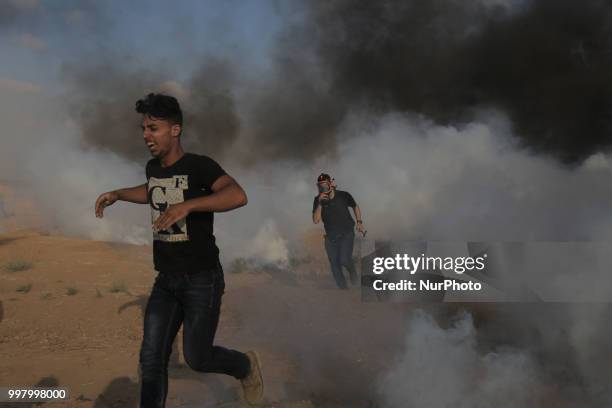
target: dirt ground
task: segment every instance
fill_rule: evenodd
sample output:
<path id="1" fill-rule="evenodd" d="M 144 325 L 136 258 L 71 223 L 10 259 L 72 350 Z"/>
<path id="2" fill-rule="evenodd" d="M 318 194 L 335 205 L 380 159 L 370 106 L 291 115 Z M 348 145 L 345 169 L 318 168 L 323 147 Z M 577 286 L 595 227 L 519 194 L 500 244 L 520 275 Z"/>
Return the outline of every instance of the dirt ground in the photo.
<path id="1" fill-rule="evenodd" d="M 52 405 L 71 407 L 136 407 L 139 395 L 138 356 L 141 341 L 143 312 L 154 277 L 149 246 L 126 245 L 49 235 L 35 230 L 15 230 L 0 235 L 0 386 L 29 386 L 40 385 L 69 387 L 71 401 Z M 359 290 L 340 291 L 336 289 L 323 260 L 309 259 L 288 269 L 262 268 L 234 273 L 226 271 L 226 290 L 216 343 L 241 350 L 256 349 L 263 363 L 266 383 L 266 406 L 300 408 L 319 406 L 367 406 L 372 394 L 371 377 L 386 364 L 379 355 L 389 353 L 401 343 L 397 328 L 404 313 L 397 306 L 361 304 Z M 170 362 L 168 407 L 241 407 L 240 386 L 232 377 L 194 372 L 183 362 L 180 332 Z"/>

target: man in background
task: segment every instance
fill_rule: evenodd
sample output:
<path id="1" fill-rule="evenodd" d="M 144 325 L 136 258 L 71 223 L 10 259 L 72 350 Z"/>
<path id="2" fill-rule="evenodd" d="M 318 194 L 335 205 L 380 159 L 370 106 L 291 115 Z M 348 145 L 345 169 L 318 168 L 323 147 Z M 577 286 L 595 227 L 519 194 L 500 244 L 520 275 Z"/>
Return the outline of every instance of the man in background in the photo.
<path id="1" fill-rule="evenodd" d="M 347 289 L 347 282 L 342 269 L 343 265 L 347 270 L 352 284 L 358 285 L 358 278 L 352 257 L 355 234 L 354 235 L 355 224 L 358 231 L 365 235 L 360 209 L 351 194 L 345 191 L 337 190 L 335 180 L 325 173 L 321 173 L 317 179 L 318 195 L 314 197 L 312 219 L 316 225 L 323 219 L 325 234 L 325 247 L 331 267 L 332 274 L 338 287 L 342 289 Z M 354 220 L 347 208 L 352 208 L 355 216 Z"/>

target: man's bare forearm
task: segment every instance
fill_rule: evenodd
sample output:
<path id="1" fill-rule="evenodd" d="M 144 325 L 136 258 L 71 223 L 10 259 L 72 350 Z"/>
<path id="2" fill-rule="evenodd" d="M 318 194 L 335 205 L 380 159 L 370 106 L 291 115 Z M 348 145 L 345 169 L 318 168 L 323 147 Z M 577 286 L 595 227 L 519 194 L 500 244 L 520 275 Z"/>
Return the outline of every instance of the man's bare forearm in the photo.
<path id="1" fill-rule="evenodd" d="M 361 211 L 360 210 L 359 206 L 357 206 L 353 208 L 353 210 L 355 214 L 356 221 L 361 221 L 362 219 Z"/>
<path id="2" fill-rule="evenodd" d="M 210 195 L 187 200 L 184 202 L 187 207 L 189 212 L 223 212 L 232 210 L 243 206 L 247 204 L 247 200 L 246 193 L 236 182 L 228 185 L 216 192 Z"/>
<path id="3" fill-rule="evenodd" d="M 135 203 L 144 204 L 148 203 L 147 183 L 141 185 L 129 188 L 125 188 L 113 191 L 117 194 L 117 199 L 123 201 Z"/>
<path id="4" fill-rule="evenodd" d="M 170 205 L 154 223 L 153 228 L 157 230 L 164 230 L 168 228 L 177 221 L 186 218 L 190 213 L 197 212 L 222 212 L 231 210 L 246 205 L 247 201 L 246 193 L 229 175 L 223 175 L 211 187 L 213 193 L 210 195 L 187 200 L 179 203 Z"/>
<path id="5" fill-rule="evenodd" d="M 313 223 L 317 224 L 320 222 L 321 218 L 321 213 L 322 209 L 320 204 L 318 204 L 314 212 L 313 213 L 312 220 L 313 218 Z"/>

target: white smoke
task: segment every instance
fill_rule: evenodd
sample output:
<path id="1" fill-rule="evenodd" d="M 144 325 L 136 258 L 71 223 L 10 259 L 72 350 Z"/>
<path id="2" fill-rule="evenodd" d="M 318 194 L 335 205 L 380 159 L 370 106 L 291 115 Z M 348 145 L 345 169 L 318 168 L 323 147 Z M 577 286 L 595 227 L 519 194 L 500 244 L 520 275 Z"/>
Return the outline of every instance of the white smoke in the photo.
<path id="1" fill-rule="evenodd" d="M 118 241 L 139 244 L 149 242 L 148 214 L 145 207 L 132 206 L 120 204 L 108 208 L 103 219 L 96 219 L 94 215 L 94 203 L 99 193 L 125 186 L 141 184 L 146 181 L 142 166 L 125 160 L 109 152 L 89 149 L 79 144 L 78 130 L 65 116 L 58 101 L 49 95 L 33 95 L 19 91 L 13 91 L 0 100 L 1 106 L 0 117 L 5 125 L 5 132 L 1 138 L 0 169 L 3 175 L 1 182 L 32 201 L 36 210 L 41 213 L 45 222 L 40 227 L 54 232 L 101 240 Z"/>
<path id="2" fill-rule="evenodd" d="M 271 220 L 267 220 L 259 231 L 252 240 L 246 250 L 247 251 L 247 255 L 261 257 L 263 260 L 274 263 L 288 263 L 289 257 L 286 240 L 281 237 L 278 231 L 275 221 Z"/>
<path id="3" fill-rule="evenodd" d="M 84 151 L 69 144 L 55 143 L 45 143 L 32 151 L 28 169 L 32 174 L 45 175 L 45 178 L 36 177 L 31 180 L 34 191 L 33 195 L 43 211 L 48 214 L 53 223 L 64 234 L 81 236 L 96 240 L 119 241 L 134 244 L 147 244 L 150 240 L 151 229 L 148 223 L 148 207 L 118 202 L 105 210 L 104 218 L 98 220 L 94 215 L 94 204 L 98 195 L 106 191 L 128 186 L 133 186 L 147 182 L 142 167 L 127 162 L 113 154 L 106 152 Z"/>
<path id="4" fill-rule="evenodd" d="M 425 118 L 398 114 L 379 118 L 357 113 L 349 119 L 338 136 L 340 140 L 337 157 L 323 157 L 306 166 L 288 162 L 264 163 L 255 168 L 241 169 L 237 166 L 231 172 L 245 188 L 249 197 L 248 207 L 230 215 L 220 214 L 218 219 L 227 240 L 235 230 L 236 246 L 240 237 L 253 237 L 265 224 L 266 220 L 275 220 L 281 238 L 293 243 L 307 230 L 313 228 L 311 219 L 312 203 L 316 193 L 315 178 L 322 170 L 335 176 L 339 187 L 352 193 L 361 208 L 369 237 L 381 239 L 405 239 L 478 241 L 581 240 L 606 240 L 612 236 L 612 186 L 608 181 L 612 175 L 611 157 L 598 153 L 576 168 L 567 168 L 548 158 L 534 155 L 519 147 L 504 116 L 494 112 L 484 112 L 481 120 L 460 128 L 435 125 Z"/>
<path id="5" fill-rule="evenodd" d="M 442 328 L 426 313 L 419 311 L 414 313 L 409 322 L 405 345 L 405 352 L 395 361 L 390 370 L 380 379 L 379 388 L 384 406 L 390 408 L 401 408 L 408 407 L 431 408 L 453 407 L 462 408 L 516 408 L 537 406 L 538 388 L 541 386 L 536 365 L 527 353 L 516 350 L 507 349 L 484 353 L 478 350 L 475 330 L 471 316 L 467 314 L 460 316 L 449 329 Z"/>
<path id="6" fill-rule="evenodd" d="M 611 237 L 612 215 L 604 209 L 612 204 L 612 188 L 607 181 L 612 174 L 608 162 L 610 157 L 599 154 L 575 169 L 565 168 L 552 159 L 533 155 L 519 148 L 513 137 L 509 124 L 502 115 L 487 111 L 480 120 L 461 128 L 437 126 L 422 118 L 393 115 L 368 121 L 357 116 L 345 126 L 346 141 L 341 145 L 338 162 L 333 162 L 330 170 L 340 185 L 353 192 L 364 211 L 364 219 L 369 221 L 371 232 L 380 237 L 399 236 L 416 238 L 450 240 L 558 240 L 605 239 Z"/>

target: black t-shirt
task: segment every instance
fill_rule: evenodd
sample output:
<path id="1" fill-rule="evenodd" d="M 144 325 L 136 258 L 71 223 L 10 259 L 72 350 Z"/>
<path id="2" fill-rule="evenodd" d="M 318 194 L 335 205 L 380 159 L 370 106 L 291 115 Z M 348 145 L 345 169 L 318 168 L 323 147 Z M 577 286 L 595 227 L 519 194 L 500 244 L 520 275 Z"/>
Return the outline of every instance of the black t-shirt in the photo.
<path id="1" fill-rule="evenodd" d="M 344 234 L 348 232 L 352 232 L 355 225 L 353 218 L 350 214 L 348 208 L 349 207 L 356 208 L 356 203 L 351 194 L 345 191 L 337 190 L 336 191 L 333 199 L 329 200 L 327 204 L 323 205 L 321 212 L 325 230 L 327 235 L 332 237 Z M 313 204 L 313 214 L 318 206 L 319 197 L 315 196 Z"/>
<path id="2" fill-rule="evenodd" d="M 213 233 L 213 224 L 214 216 L 212 212 L 193 212 L 184 219 L 177 222 L 166 230 L 154 232 L 153 252 L 155 269 L 164 272 L 191 272 L 213 268 L 218 264 L 218 251 Z M 186 200 L 211 194 L 211 186 L 220 177 L 226 174 L 219 164 L 207 156 L 185 153 L 181 158 L 169 167 L 162 167 L 158 159 L 151 159 L 146 166 L 148 198 L 151 209 L 151 220 L 153 224 L 161 214 L 169 205 L 179 203 Z"/>

